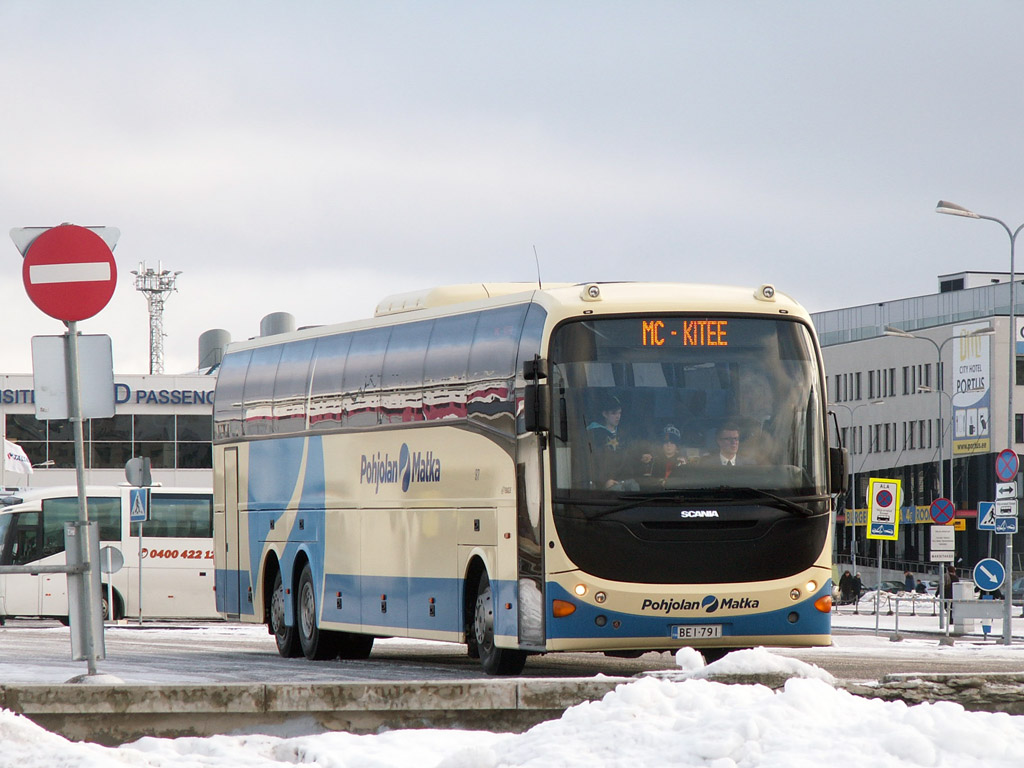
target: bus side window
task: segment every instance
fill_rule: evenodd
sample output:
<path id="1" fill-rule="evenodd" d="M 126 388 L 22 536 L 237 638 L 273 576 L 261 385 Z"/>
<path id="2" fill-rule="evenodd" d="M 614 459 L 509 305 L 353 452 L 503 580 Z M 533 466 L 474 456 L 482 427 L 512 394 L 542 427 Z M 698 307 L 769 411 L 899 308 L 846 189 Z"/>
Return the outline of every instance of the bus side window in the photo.
<path id="1" fill-rule="evenodd" d="M 10 565 L 10 554 L 7 545 L 8 533 L 10 529 L 10 524 L 13 519 L 13 515 L 0 515 L 0 565 Z"/>
<path id="2" fill-rule="evenodd" d="M 17 515 L 17 519 L 14 525 L 14 539 L 12 543 L 11 560 L 14 565 L 29 563 L 39 558 L 39 512 L 25 512 Z"/>

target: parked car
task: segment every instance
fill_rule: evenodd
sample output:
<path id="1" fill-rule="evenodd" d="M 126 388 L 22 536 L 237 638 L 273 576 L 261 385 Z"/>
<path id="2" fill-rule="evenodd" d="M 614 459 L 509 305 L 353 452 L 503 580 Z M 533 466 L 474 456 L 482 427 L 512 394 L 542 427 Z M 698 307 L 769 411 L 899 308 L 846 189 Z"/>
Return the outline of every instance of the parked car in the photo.
<path id="1" fill-rule="evenodd" d="M 871 591 L 878 590 L 891 593 L 899 593 L 905 591 L 903 581 L 895 580 L 883 580 L 879 586 L 878 584 L 868 587 L 866 591 Z"/>
<path id="2" fill-rule="evenodd" d="M 1013 581 L 1011 591 L 1011 602 L 1024 602 L 1024 577 L 1020 577 Z"/>

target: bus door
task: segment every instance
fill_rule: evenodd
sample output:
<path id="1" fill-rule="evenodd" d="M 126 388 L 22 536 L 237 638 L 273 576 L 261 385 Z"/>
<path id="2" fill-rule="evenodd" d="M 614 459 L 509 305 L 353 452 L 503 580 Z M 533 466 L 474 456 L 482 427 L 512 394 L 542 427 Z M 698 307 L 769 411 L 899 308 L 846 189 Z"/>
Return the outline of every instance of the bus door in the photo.
<path id="1" fill-rule="evenodd" d="M 29 565 L 42 559 L 43 544 L 42 539 L 41 512 L 31 511 L 7 515 L 6 535 L 0 543 L 4 565 Z M 5 574 L 0 576 L 4 581 L 4 614 L 12 616 L 40 616 L 41 580 L 39 576 L 28 574 Z"/>
<path id="2" fill-rule="evenodd" d="M 233 618 L 238 618 L 247 596 L 242 593 L 243 582 L 240 578 L 240 546 L 238 476 L 238 448 L 227 448 L 224 452 L 223 493 L 224 505 L 223 516 L 215 509 L 215 530 L 215 545 L 219 551 L 217 560 L 225 565 L 217 580 L 218 608 Z"/>
<path id="3" fill-rule="evenodd" d="M 544 485 L 541 441 L 537 434 L 527 433 L 519 437 L 517 445 L 516 484 L 517 523 L 518 621 L 519 642 L 522 647 L 543 649 L 545 642 L 544 613 L 543 514 Z"/>

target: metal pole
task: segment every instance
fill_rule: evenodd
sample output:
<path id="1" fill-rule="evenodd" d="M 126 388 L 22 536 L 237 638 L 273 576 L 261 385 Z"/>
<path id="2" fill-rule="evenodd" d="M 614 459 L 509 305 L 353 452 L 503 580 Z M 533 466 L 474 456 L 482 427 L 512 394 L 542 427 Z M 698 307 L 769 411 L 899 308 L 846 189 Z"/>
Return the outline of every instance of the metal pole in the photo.
<path id="1" fill-rule="evenodd" d="M 84 435 L 80 386 L 77 321 L 68 321 L 67 326 L 67 353 L 69 388 L 69 414 L 72 425 L 75 450 L 75 464 L 79 510 L 78 519 L 82 529 L 82 534 L 79 538 L 79 543 L 83 548 L 82 561 L 89 563 L 85 575 L 81 582 L 81 595 L 87 627 L 82 634 L 83 642 L 83 654 L 87 660 L 88 675 L 97 674 L 96 661 L 98 655 L 91 628 L 94 627 L 95 611 L 100 602 L 100 595 L 93 594 L 91 572 L 98 564 L 90 560 L 88 551 L 84 549 L 87 539 L 85 532 L 89 526 L 85 473 L 84 448 Z M 102 645 L 102 634 L 99 639 Z"/>
<path id="2" fill-rule="evenodd" d="M 1009 320 L 1010 330 L 1008 388 L 1008 442 L 1015 452 L 1016 438 L 1014 426 L 1014 409 L 1013 404 L 1016 375 L 1016 350 L 1015 293 L 1015 242 L 1017 234 L 1021 231 L 1021 226 L 1010 235 L 1010 305 Z M 1009 580 L 1004 593 L 1003 642 L 1008 646 L 1012 641 L 1012 626 L 1013 534 L 1007 534 L 1005 552 L 1005 578 Z"/>

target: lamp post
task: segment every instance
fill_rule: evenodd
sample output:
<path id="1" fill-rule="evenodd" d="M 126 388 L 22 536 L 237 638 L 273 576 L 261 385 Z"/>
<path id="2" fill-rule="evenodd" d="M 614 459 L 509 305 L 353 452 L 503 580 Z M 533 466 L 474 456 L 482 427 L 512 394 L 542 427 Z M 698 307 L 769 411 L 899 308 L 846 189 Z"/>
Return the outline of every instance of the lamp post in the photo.
<path id="1" fill-rule="evenodd" d="M 936 376 L 935 380 L 937 385 L 934 390 L 937 394 L 939 443 L 937 454 L 938 495 L 944 498 L 944 479 L 942 469 L 942 401 L 941 397 L 944 393 L 940 376 L 942 364 L 942 351 L 946 344 L 961 336 L 951 336 L 940 343 L 926 336 L 921 336 L 890 326 L 886 326 L 883 335 L 887 336 L 925 341 L 931 343 L 935 348 L 937 357 Z M 989 325 L 981 328 L 975 329 L 964 335 L 964 337 L 971 337 L 992 335 L 996 332 L 993 326 Z M 952 493 L 953 485 L 952 463 L 953 459 L 952 446 L 952 430 L 950 440 L 951 447 L 950 458 L 950 493 Z M 931 388 L 918 387 L 918 391 L 932 391 Z M 952 417 L 952 397 L 950 397 L 951 419 Z"/>
<path id="2" fill-rule="evenodd" d="M 997 223 L 1006 231 L 1010 241 L 1010 290 L 1009 327 L 1007 415 L 1007 443 L 1015 450 L 1014 415 L 1013 401 L 1015 384 L 1016 352 L 1015 281 L 1015 243 L 1017 236 L 1024 227 L 1024 223 L 1013 230 L 1003 221 L 994 217 L 978 214 L 959 205 L 941 200 L 936 205 L 937 213 L 991 221 Z M 1004 644 L 1009 645 L 1012 641 L 1012 599 L 1007 595 L 1004 599 L 1003 638 Z M 1005 552 L 1005 577 L 1009 583 L 1006 589 L 1011 590 L 1013 580 L 1012 545 L 1012 534 L 1007 534 Z"/>
<path id="3" fill-rule="evenodd" d="M 856 571 L 857 540 L 856 533 L 856 505 L 857 487 L 856 482 L 857 472 L 851 459 L 850 463 L 851 475 L 851 486 L 853 499 L 852 508 L 853 518 L 851 544 L 851 561 L 854 571 Z M 852 407 L 839 403 L 828 403 L 829 407 L 837 407 L 846 409 L 850 414 L 850 421 L 851 437 L 854 433 L 854 415 L 858 409 L 871 405 L 880 405 L 885 403 L 885 399 L 875 399 Z M 864 456 L 861 461 L 861 469 L 867 457 Z M 859 445 L 862 449 L 862 440 Z"/>

